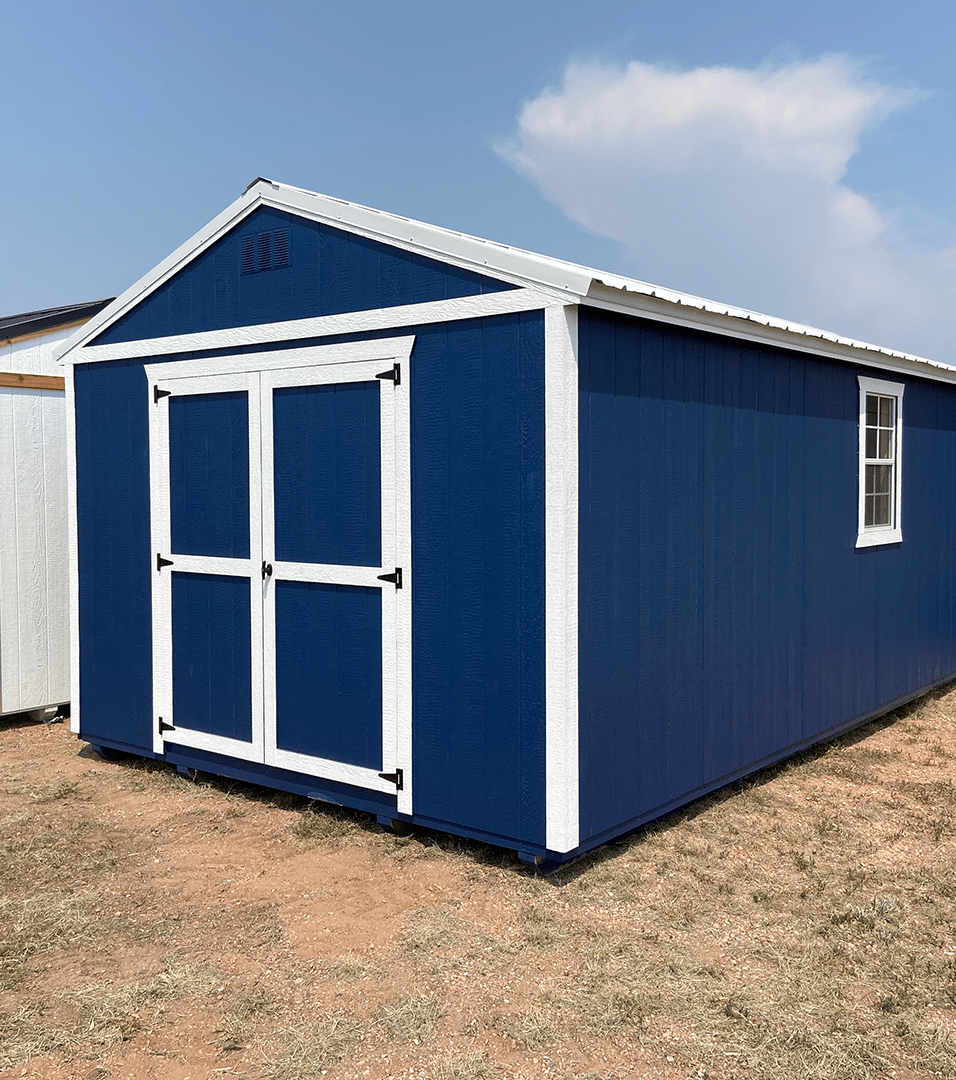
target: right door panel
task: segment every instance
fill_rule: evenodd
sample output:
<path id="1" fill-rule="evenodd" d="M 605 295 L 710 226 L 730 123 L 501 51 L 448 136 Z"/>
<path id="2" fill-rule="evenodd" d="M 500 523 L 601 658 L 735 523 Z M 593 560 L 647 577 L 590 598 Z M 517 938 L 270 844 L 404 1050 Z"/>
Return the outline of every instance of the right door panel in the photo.
<path id="1" fill-rule="evenodd" d="M 265 597 L 264 619 L 266 759 L 276 765 L 378 790 L 396 792 L 396 781 L 382 777 L 396 773 L 398 590 L 405 587 L 406 567 L 400 567 L 396 531 L 396 398 L 400 390 L 379 361 L 262 372 L 263 508 L 264 557 L 273 567 Z"/>

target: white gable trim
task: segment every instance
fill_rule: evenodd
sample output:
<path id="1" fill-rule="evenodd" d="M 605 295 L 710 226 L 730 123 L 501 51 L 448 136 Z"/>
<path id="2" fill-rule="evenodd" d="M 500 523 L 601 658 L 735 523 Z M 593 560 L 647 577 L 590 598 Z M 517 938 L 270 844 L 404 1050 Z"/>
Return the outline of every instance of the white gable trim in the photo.
<path id="1" fill-rule="evenodd" d="M 74 350 L 60 361 L 68 364 L 139 358 L 151 358 L 190 351 L 230 349 L 264 344 L 370 331 L 494 316 L 539 309 L 556 302 L 549 296 L 534 289 L 517 289 L 440 301 L 353 312 L 295 320 L 101 345 L 93 345 Z"/>

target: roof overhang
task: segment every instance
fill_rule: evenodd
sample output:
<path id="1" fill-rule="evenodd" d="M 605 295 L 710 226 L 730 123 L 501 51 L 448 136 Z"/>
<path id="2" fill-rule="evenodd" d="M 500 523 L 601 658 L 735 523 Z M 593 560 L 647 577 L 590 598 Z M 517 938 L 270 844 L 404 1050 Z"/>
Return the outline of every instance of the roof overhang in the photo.
<path id="1" fill-rule="evenodd" d="M 83 363 L 83 347 L 182 269 L 259 207 L 266 206 L 291 213 L 421 255 L 533 289 L 554 302 L 579 303 L 830 358 L 956 383 L 956 367 L 836 335 L 831 333 L 541 255 L 276 182 L 259 177 L 230 206 L 89 321 L 64 344 L 57 359 L 62 363 Z"/>

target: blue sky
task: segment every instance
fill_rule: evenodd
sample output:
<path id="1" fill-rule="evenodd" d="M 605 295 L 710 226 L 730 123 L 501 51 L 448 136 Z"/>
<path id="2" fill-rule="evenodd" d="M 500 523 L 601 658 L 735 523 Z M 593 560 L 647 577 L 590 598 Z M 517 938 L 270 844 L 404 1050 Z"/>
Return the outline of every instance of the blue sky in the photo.
<path id="1" fill-rule="evenodd" d="M 952 63 L 956 5 L 949 2 L 766 2 L 598 3 L 322 3 L 309 0 L 167 0 L 161 5 L 0 1 L 5 43 L 0 118 L 5 147 L 0 216 L 0 315 L 119 293 L 221 210 L 258 175 L 955 363 L 956 337 L 949 324 L 956 279 L 956 99 L 956 69 Z"/>

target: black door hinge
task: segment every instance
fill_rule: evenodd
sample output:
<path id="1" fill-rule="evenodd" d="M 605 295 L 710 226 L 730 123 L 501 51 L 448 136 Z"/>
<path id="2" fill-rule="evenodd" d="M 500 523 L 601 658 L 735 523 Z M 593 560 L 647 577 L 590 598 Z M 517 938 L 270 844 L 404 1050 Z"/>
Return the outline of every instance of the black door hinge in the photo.
<path id="1" fill-rule="evenodd" d="M 378 374 L 374 377 L 381 380 L 390 380 L 397 386 L 401 385 L 401 367 L 397 361 L 390 370 Z"/>
<path id="2" fill-rule="evenodd" d="M 393 773 L 380 773 L 378 774 L 380 778 L 391 783 L 395 784 L 396 790 L 403 790 L 403 770 L 399 768 Z"/>
<path id="3" fill-rule="evenodd" d="M 394 573 L 388 574 L 378 575 L 376 579 L 393 583 L 396 589 L 402 589 L 402 569 L 397 567 Z"/>
<path id="4" fill-rule="evenodd" d="M 162 571 L 163 566 L 169 566 L 174 564 L 172 560 L 162 558 L 161 554 L 157 552 L 156 560 L 157 558 L 157 565 L 156 567 L 158 572 Z"/>
<path id="5" fill-rule="evenodd" d="M 158 721 L 158 730 L 161 735 L 165 731 L 171 731 L 175 730 L 174 726 L 164 722 L 163 718 L 159 716 Z"/>
<path id="6" fill-rule="evenodd" d="M 162 397 L 171 396 L 171 392 L 167 390 L 161 390 L 158 385 L 154 385 L 154 391 L 153 395 L 154 399 L 154 404 L 157 404 Z"/>

